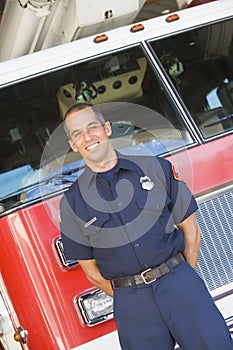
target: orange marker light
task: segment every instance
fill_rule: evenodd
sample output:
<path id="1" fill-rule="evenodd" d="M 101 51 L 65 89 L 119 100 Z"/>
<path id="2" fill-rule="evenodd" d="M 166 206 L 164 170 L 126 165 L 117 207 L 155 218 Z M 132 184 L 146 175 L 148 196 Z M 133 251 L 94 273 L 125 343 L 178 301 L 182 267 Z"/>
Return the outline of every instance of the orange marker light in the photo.
<path id="1" fill-rule="evenodd" d="M 173 15 L 169 15 L 166 19 L 166 22 L 170 23 L 171 22 L 178 20 L 180 19 L 178 18 L 180 18 L 178 14 L 171 14 Z"/>
<path id="2" fill-rule="evenodd" d="M 143 24 L 135 24 L 137 25 L 133 25 L 130 30 L 130 32 L 134 33 L 140 31 L 144 30 L 144 28 Z"/>
<path id="3" fill-rule="evenodd" d="M 108 39 L 107 35 L 106 34 L 103 34 L 96 36 L 93 41 L 96 43 L 100 43 L 101 42 L 109 40 Z"/>
<path id="4" fill-rule="evenodd" d="M 23 344 L 26 344 L 27 340 L 27 331 L 22 328 L 23 327 L 18 327 L 15 332 L 14 335 L 14 340 Z"/>

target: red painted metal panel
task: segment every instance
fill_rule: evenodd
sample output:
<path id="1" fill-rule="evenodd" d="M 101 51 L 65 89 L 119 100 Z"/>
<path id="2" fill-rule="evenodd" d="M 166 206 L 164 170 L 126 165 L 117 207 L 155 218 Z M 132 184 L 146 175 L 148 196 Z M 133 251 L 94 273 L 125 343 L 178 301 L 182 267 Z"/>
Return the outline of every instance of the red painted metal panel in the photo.
<path id="1" fill-rule="evenodd" d="M 193 148 L 189 150 L 178 153 L 168 159 L 176 165 L 183 178 L 185 178 L 189 187 L 195 195 L 205 192 L 231 182 L 233 181 L 233 135 L 229 135 L 224 137 Z"/>
<path id="2" fill-rule="evenodd" d="M 113 320 L 90 329 L 82 327 L 73 304 L 73 299 L 75 295 L 91 287 L 80 268 L 66 272 L 59 268 L 53 253 L 51 245 L 55 238 L 59 235 L 58 224 L 58 203 L 61 198 L 57 197 L 11 214 L 0 220 L 1 247 L 0 256 L 1 273 L 7 287 L 7 291 L 20 321 L 20 325 L 28 331 L 28 348 L 35 350 L 69 349 L 109 332 L 116 328 Z"/>

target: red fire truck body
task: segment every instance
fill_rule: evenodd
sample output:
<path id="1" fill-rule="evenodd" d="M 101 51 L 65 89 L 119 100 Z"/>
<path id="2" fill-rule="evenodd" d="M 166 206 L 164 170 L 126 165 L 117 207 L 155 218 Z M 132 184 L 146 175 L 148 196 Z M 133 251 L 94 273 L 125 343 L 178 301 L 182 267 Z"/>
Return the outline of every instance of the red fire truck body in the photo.
<path id="1" fill-rule="evenodd" d="M 66 261 L 59 232 L 59 202 L 63 193 L 79 175 L 81 160 L 75 158 L 61 138 L 61 124 L 66 109 L 72 104 L 85 101 L 99 105 L 107 115 L 112 123 L 114 144 L 120 151 L 134 153 L 144 151 L 167 158 L 174 164 L 195 195 L 199 204 L 198 220 L 203 234 L 198 272 L 202 276 L 232 331 L 233 325 L 233 255 L 232 251 L 233 165 L 233 66 L 233 3 L 229 0 L 219 0 L 205 5 L 184 10 L 170 16 L 162 16 L 136 25 L 127 26 L 81 40 L 1 63 L 0 68 L 1 138 L 4 163 L 1 167 L 0 182 L 2 187 L 0 229 L 1 242 L 0 255 L 1 279 L 0 289 L 6 312 L 1 319 L 1 341 L 6 350 L 9 345 L 9 339 L 5 328 L 6 322 L 11 323 L 18 341 L 10 349 L 49 350 L 120 349 L 116 334 L 110 299 L 89 283 L 77 261 Z"/>

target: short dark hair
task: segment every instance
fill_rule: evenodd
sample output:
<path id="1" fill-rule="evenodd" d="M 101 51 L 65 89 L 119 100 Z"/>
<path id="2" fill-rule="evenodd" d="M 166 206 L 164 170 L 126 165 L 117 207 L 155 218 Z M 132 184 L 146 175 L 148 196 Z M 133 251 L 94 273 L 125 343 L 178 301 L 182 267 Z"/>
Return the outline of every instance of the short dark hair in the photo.
<path id="1" fill-rule="evenodd" d="M 69 108 L 66 112 L 64 117 L 64 121 L 63 123 L 65 131 L 68 137 L 70 137 L 66 125 L 66 120 L 69 115 L 69 114 L 73 113 L 78 112 L 87 108 L 91 108 L 95 115 L 98 121 L 103 125 L 105 124 L 105 120 L 103 115 L 102 113 L 96 106 L 89 103 L 82 103 L 78 104 L 75 104 L 70 107 Z"/>

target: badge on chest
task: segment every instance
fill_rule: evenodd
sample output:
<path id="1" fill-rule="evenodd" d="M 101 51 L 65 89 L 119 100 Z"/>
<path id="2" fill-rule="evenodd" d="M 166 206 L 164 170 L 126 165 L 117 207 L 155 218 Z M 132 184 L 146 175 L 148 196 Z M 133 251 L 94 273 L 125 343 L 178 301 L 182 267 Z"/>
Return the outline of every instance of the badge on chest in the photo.
<path id="1" fill-rule="evenodd" d="M 154 186 L 154 184 L 152 180 L 147 176 L 142 176 L 144 177 L 140 177 L 140 181 L 142 188 L 148 191 L 152 190 Z"/>

